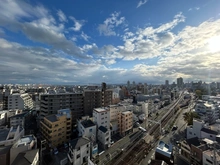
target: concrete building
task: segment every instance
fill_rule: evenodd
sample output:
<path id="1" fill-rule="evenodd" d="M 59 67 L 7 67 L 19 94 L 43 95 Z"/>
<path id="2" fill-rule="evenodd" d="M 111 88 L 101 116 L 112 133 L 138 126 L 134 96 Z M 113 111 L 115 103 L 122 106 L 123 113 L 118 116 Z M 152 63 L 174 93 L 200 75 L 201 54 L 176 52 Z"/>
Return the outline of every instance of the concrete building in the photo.
<path id="1" fill-rule="evenodd" d="M 155 154 L 155 159 L 158 160 L 164 160 L 167 164 L 171 164 L 171 163 L 173 160 L 173 152 L 172 145 L 169 145 L 165 143 L 162 141 L 160 141 L 156 149 Z"/>
<path id="2" fill-rule="evenodd" d="M 203 165 L 214 165 L 212 164 L 216 165 L 220 165 L 220 152 L 218 151 L 214 151 L 214 149 L 209 149 L 203 152 Z"/>
<path id="3" fill-rule="evenodd" d="M 10 162 L 12 165 L 12 162 L 16 163 L 15 158 L 16 160 L 16 157 L 20 154 L 18 153 L 24 152 L 30 150 L 37 149 L 37 140 L 35 136 L 33 135 L 22 136 L 11 148 L 10 151 Z"/>
<path id="4" fill-rule="evenodd" d="M 43 121 L 40 122 L 40 129 L 41 133 L 43 136 L 47 141 L 52 148 L 56 147 L 69 141 L 70 140 L 71 130 L 71 119 L 70 110 L 66 109 L 62 110 L 60 110 L 57 112 L 59 113 L 55 115 L 55 114 L 44 117 Z"/>
<path id="5" fill-rule="evenodd" d="M 18 126 L 19 127 L 13 128 L 14 127 L 8 128 L 4 128 L 0 129 L 0 146 L 6 146 L 13 145 L 19 138 L 20 140 L 20 137 L 24 136 L 24 129 Z"/>
<path id="6" fill-rule="evenodd" d="M 30 150 L 19 153 L 15 159 L 12 163 L 11 165 L 39 165 L 39 149 L 33 149 L 35 150 Z"/>
<path id="7" fill-rule="evenodd" d="M 17 127 L 18 125 L 23 128 L 25 127 L 25 120 L 27 115 L 28 117 L 29 113 L 28 112 L 24 112 L 24 113 L 17 114 L 13 116 L 9 117 L 10 127 Z"/>
<path id="8" fill-rule="evenodd" d="M 107 128 L 108 130 L 110 127 L 110 111 L 108 107 L 104 107 L 102 108 L 94 108 L 93 113 L 93 120 L 95 124 L 97 124 L 98 129 L 101 126 L 103 126 Z"/>
<path id="9" fill-rule="evenodd" d="M 72 124 L 76 124 L 78 117 L 79 119 L 82 115 L 83 117 L 83 94 L 81 93 L 54 93 L 50 94 L 44 94 L 40 95 L 40 114 L 41 118 L 42 118 L 48 115 L 55 114 L 56 114 L 58 110 L 63 109 L 69 109 L 71 110 L 72 118 Z"/>
<path id="10" fill-rule="evenodd" d="M 96 135 L 97 131 L 96 126 L 89 118 L 85 117 L 81 118 L 83 119 L 78 120 L 77 124 L 78 128 L 78 132 L 79 132 L 78 136 L 82 137 L 86 137 L 93 140 L 94 141 L 96 141 Z"/>
<path id="11" fill-rule="evenodd" d="M 187 126 L 187 139 L 192 139 L 190 138 L 199 137 L 197 138 L 201 139 L 201 130 L 205 125 L 204 121 L 198 119 L 194 119 L 193 121 L 193 125 L 191 126 Z"/>
<path id="12" fill-rule="evenodd" d="M 0 126 L 5 125 L 7 121 L 7 111 L 0 111 Z"/>
<path id="13" fill-rule="evenodd" d="M 98 128 L 98 135 L 97 137 L 99 138 L 97 138 L 99 142 L 100 146 L 100 148 L 104 149 L 108 149 L 106 148 L 110 147 L 111 143 L 111 133 L 110 129 L 105 128 L 107 127 L 101 126 Z"/>
<path id="14" fill-rule="evenodd" d="M 183 89 L 184 82 L 183 84 L 183 79 L 184 78 L 181 77 L 177 78 L 177 87 L 181 89 L 182 87 Z"/>
<path id="15" fill-rule="evenodd" d="M 84 163 L 88 162 L 88 159 L 90 155 L 90 143 L 89 139 L 85 138 L 82 137 L 82 138 L 75 139 L 69 142 L 69 151 L 67 155 L 69 160 L 72 165 L 82 165 Z"/>
<path id="16" fill-rule="evenodd" d="M 8 102 L 7 107 L 8 105 L 7 109 L 9 110 L 10 109 L 16 109 L 27 110 L 25 109 L 29 110 L 32 110 L 34 106 L 33 100 L 32 99 L 29 94 L 25 93 L 23 94 L 17 93 L 13 93 L 15 94 L 10 94 L 8 97 Z"/>
<path id="17" fill-rule="evenodd" d="M 133 125 L 133 113 L 129 111 L 125 111 L 123 112 L 119 112 L 118 115 L 118 121 L 119 133 L 121 136 L 125 136 L 126 135 L 130 132 L 132 131 Z"/>
<path id="18" fill-rule="evenodd" d="M 105 107 L 112 104 L 112 102 L 113 90 L 109 89 L 106 88 L 106 84 L 104 83 L 102 83 L 102 85 L 101 89 L 96 89 L 98 88 L 92 89 L 85 89 L 83 94 L 84 96 L 84 114 L 87 115 L 92 116 L 93 110 L 95 108 L 101 107 Z"/>

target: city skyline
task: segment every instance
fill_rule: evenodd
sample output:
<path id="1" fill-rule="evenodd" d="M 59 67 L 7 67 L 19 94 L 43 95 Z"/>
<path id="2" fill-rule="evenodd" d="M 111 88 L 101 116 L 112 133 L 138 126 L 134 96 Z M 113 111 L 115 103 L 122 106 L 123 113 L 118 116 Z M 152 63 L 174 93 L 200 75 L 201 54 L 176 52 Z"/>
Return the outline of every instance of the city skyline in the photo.
<path id="1" fill-rule="evenodd" d="M 37 1 L 28 1 L 22 0 L 16 1 L 4 0 L 0 7 L 0 84 L 5 84 L 9 83 L 16 84 L 82 84 L 106 82 L 108 84 L 126 83 L 128 80 L 137 82 L 146 82 L 150 84 L 164 84 L 165 80 L 169 80 L 170 83 L 175 82 L 178 77 L 183 77 L 184 82 L 198 81 L 213 82 L 220 81 L 218 74 L 220 71 L 219 61 L 220 51 L 220 33 L 219 29 L 220 25 L 220 13 L 218 9 L 220 6 L 220 2 L 216 0 L 196 0 L 192 4 L 190 0 L 182 1 L 178 1 L 173 0 L 167 1 L 151 0 L 129 1 L 123 0 L 119 1 L 105 1 L 97 0 L 90 2 L 83 0 L 72 1 L 68 0 L 63 3 L 56 1 L 51 2 Z"/>

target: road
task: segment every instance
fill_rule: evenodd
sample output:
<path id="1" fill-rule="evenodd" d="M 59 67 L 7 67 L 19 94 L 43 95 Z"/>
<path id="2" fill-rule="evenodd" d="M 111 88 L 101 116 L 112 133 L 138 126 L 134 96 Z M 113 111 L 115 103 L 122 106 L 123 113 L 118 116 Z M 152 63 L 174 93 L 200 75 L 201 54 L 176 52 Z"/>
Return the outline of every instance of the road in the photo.
<path id="1" fill-rule="evenodd" d="M 185 137 L 185 131 L 187 124 L 184 120 L 183 118 L 183 114 L 186 112 L 187 112 L 191 111 L 195 104 L 192 100 L 191 102 L 187 108 L 182 109 L 175 122 L 174 125 L 175 125 L 179 128 L 175 131 L 172 131 L 165 135 L 160 138 L 160 140 L 161 140 L 168 144 L 174 144 L 172 145 L 177 146 L 176 143 L 176 141 L 179 141 L 184 139 Z M 153 159 L 154 159 L 155 149 L 156 151 L 156 145 L 149 153 L 146 157 L 141 163 L 141 165 L 147 165 L 150 160 Z M 187 163 L 177 155 L 175 162 L 176 163 L 179 165 L 187 165 Z"/>

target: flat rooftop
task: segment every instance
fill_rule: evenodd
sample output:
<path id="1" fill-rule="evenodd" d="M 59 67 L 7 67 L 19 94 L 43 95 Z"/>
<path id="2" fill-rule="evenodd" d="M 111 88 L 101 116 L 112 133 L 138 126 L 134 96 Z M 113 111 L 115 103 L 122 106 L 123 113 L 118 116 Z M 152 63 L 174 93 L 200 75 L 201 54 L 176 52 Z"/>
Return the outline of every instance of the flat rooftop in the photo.
<path id="1" fill-rule="evenodd" d="M 27 136 L 25 136 L 18 140 L 13 146 L 13 148 L 16 148 L 22 146 L 26 146 L 26 145 L 31 143 L 33 139 L 34 140 L 35 140 L 33 136 L 31 135 Z"/>
<path id="2" fill-rule="evenodd" d="M 103 112 L 109 111 L 109 109 L 105 108 L 94 108 L 94 110 L 100 113 Z"/>
<path id="3" fill-rule="evenodd" d="M 6 140 L 7 137 L 10 131 L 10 129 L 0 129 L 0 141 L 2 141 Z"/>
<path id="4" fill-rule="evenodd" d="M 160 141 L 156 149 L 156 153 L 157 152 L 165 156 L 170 158 L 172 154 L 172 146 L 167 145 L 167 144 L 162 141 Z"/>
<path id="5" fill-rule="evenodd" d="M 58 121 L 57 118 L 58 117 L 54 114 L 52 115 L 46 116 L 46 119 L 52 122 L 54 122 Z"/>
<path id="6" fill-rule="evenodd" d="M 84 120 L 82 121 L 81 122 L 81 123 L 84 127 L 85 128 L 91 127 L 96 125 L 90 120 Z"/>

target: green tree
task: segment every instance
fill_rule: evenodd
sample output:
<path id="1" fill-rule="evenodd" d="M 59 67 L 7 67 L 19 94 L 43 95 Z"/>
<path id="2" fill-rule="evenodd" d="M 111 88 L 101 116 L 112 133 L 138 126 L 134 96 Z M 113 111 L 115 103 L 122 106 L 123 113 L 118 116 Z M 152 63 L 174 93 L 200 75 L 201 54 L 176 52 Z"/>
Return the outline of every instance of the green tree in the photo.
<path id="1" fill-rule="evenodd" d="M 183 114 L 183 118 L 185 122 L 189 125 L 192 125 L 193 123 L 193 119 L 196 118 L 200 118 L 196 112 L 193 112 L 189 111 L 191 112 L 186 112 Z"/>

